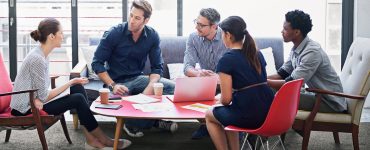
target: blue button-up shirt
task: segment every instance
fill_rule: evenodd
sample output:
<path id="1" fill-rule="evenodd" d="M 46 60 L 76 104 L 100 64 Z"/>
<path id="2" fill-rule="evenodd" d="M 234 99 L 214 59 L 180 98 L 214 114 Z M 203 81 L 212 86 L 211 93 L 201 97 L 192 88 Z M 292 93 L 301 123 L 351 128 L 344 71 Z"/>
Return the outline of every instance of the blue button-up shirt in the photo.
<path id="1" fill-rule="evenodd" d="M 163 61 L 161 51 L 159 46 L 160 40 L 158 33 L 151 27 L 145 26 L 139 38 L 136 42 L 133 40 L 131 31 L 128 30 L 128 24 L 125 22 L 113 27 L 108 31 L 105 32 L 97 48 L 91 65 L 95 73 L 99 73 L 107 71 L 110 77 L 116 82 L 123 82 L 125 79 L 137 76 L 143 74 L 143 70 L 148 56 L 151 64 L 151 74 L 156 74 L 163 75 Z M 105 67 L 105 62 L 107 63 Z"/>
<path id="2" fill-rule="evenodd" d="M 195 68 L 196 63 L 199 63 L 201 69 L 205 69 L 213 71 L 216 71 L 216 66 L 218 62 L 223 55 L 225 53 L 231 49 L 226 48 L 222 40 L 222 32 L 221 28 L 218 28 L 214 39 L 212 40 L 208 40 L 207 38 L 199 36 L 197 32 L 193 32 L 189 37 L 186 44 L 186 49 L 184 59 L 184 68 L 183 70 L 185 74 L 187 70 L 191 68 Z"/>

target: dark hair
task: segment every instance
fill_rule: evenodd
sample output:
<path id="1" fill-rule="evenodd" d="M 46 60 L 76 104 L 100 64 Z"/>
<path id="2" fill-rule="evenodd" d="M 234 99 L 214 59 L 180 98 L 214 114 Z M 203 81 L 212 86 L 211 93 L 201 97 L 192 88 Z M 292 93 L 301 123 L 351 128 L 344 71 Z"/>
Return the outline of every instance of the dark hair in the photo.
<path id="1" fill-rule="evenodd" d="M 261 74 L 261 65 L 258 58 L 256 45 L 254 40 L 246 29 L 246 24 L 244 20 L 241 17 L 237 16 L 230 16 L 224 20 L 219 24 L 220 28 L 225 32 L 229 32 L 232 36 L 232 41 L 235 42 L 239 42 L 244 40 L 242 49 L 242 53 L 244 53 L 246 58 L 250 64 L 254 67 L 259 74 Z"/>
<path id="2" fill-rule="evenodd" d="M 291 27 L 294 29 L 296 29 L 300 30 L 304 38 L 305 37 L 306 37 L 308 33 L 312 30 L 312 21 L 309 14 L 306 13 L 300 10 L 295 10 L 293 11 L 289 11 L 289 12 L 285 14 L 285 18 L 286 22 L 289 22 Z"/>
<path id="3" fill-rule="evenodd" d="M 148 1 L 144 0 L 134 0 L 132 4 L 131 9 L 134 7 L 140 9 L 144 11 L 144 18 L 147 19 L 145 18 L 150 18 L 152 13 L 152 9 L 151 5 Z"/>
<path id="4" fill-rule="evenodd" d="M 54 18 L 47 18 L 43 20 L 39 23 L 38 29 L 31 32 L 30 35 L 35 41 L 39 41 L 41 43 L 45 43 L 47 39 L 47 36 L 51 34 L 55 35 L 59 30 L 60 22 Z"/>
<path id="5" fill-rule="evenodd" d="M 205 9 L 201 9 L 199 14 L 204 17 L 208 19 L 210 23 L 211 24 L 215 24 L 219 23 L 220 19 L 220 14 L 217 12 L 218 11 L 212 8 L 203 8 Z"/>

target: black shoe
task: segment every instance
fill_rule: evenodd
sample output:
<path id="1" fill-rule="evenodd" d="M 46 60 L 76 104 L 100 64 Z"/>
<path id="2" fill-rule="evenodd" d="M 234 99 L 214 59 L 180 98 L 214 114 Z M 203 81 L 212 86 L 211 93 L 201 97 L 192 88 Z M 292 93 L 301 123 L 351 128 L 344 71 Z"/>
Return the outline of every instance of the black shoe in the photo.
<path id="1" fill-rule="evenodd" d="M 206 125 L 201 125 L 196 131 L 192 133 L 192 137 L 190 138 L 195 139 L 200 139 L 206 136 L 210 136 L 209 135 Z"/>

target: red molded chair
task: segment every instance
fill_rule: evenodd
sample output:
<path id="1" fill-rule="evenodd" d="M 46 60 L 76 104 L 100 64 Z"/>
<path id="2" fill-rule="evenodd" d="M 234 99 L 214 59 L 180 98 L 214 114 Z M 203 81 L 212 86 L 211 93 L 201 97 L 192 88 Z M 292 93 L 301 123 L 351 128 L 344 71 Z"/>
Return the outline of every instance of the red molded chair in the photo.
<path id="1" fill-rule="evenodd" d="M 272 103 L 270 109 L 264 122 L 262 126 L 257 129 L 253 129 L 241 128 L 234 126 L 229 126 L 225 127 L 225 130 L 231 131 L 246 132 L 247 134 L 245 138 L 241 149 L 243 149 L 246 141 L 247 141 L 248 134 L 252 134 L 258 135 L 258 139 L 262 142 L 261 136 L 268 138 L 274 136 L 278 136 L 279 140 L 273 145 L 273 150 L 279 141 L 282 145 L 283 149 L 285 149 L 284 145 L 280 137 L 280 135 L 284 133 L 289 129 L 290 129 L 295 119 L 298 107 L 300 95 L 300 90 L 303 83 L 303 79 L 298 79 L 285 83 L 276 94 Z M 267 140 L 267 149 L 269 149 L 269 145 Z M 252 149 L 250 144 L 251 143 L 247 142 L 250 148 Z"/>
<path id="2" fill-rule="evenodd" d="M 13 87 L 11 82 L 9 76 L 8 72 L 6 70 L 1 53 L 0 54 L 0 84 L 1 82 L 0 91 L 0 131 L 6 130 L 6 135 L 5 142 L 9 141 L 11 130 L 16 130 L 35 129 L 36 126 L 43 149 L 46 150 L 48 149 L 44 133 L 45 129 L 46 130 L 55 123 L 60 120 L 65 135 L 69 143 L 72 144 L 71 140 L 69 136 L 64 116 L 63 114 L 57 115 L 49 115 L 42 110 L 39 111 L 35 106 L 33 102 L 33 96 L 36 89 L 22 91 L 12 92 Z M 21 93 L 29 93 L 32 114 L 25 116 L 12 116 L 11 113 L 10 103 L 11 99 L 11 95 L 18 94 Z M 55 79 L 58 77 L 51 77 L 52 81 L 52 88 L 55 88 Z"/>

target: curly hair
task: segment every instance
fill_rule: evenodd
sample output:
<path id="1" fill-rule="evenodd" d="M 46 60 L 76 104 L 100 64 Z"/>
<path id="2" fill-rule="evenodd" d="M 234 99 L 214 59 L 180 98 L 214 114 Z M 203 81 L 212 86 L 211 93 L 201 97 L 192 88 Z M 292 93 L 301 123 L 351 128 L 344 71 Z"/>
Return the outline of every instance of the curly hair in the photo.
<path id="1" fill-rule="evenodd" d="M 312 21 L 309 14 L 306 13 L 300 10 L 292 10 L 294 11 L 289 11 L 289 12 L 285 14 L 285 18 L 286 22 L 289 22 L 292 28 L 300 30 L 303 35 L 303 37 L 306 37 L 308 33 L 312 30 Z"/>

